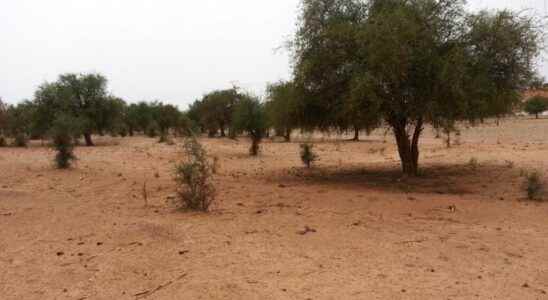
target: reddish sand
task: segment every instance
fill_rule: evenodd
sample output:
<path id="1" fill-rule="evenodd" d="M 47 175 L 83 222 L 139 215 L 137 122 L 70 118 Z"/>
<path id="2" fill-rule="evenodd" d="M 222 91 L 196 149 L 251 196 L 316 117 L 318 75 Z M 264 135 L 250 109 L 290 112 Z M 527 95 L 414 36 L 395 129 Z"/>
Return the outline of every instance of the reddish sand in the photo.
<path id="1" fill-rule="evenodd" d="M 379 132 L 359 143 L 345 142 L 338 136 L 315 136 L 317 152 L 321 159 L 313 170 L 304 170 L 298 156 L 299 144 L 266 141 L 260 158 L 247 156 L 248 140 L 201 139 L 211 154 L 219 157 L 220 169 L 215 179 L 218 191 L 218 201 L 210 214 L 175 211 L 174 163 L 182 157 L 180 141 L 174 146 L 158 144 L 155 140 L 141 137 L 123 139 L 101 138 L 97 148 L 77 148 L 78 164 L 69 171 L 55 170 L 52 165 L 53 151 L 36 143 L 27 149 L 1 148 L 0 153 L 0 299 L 515 299 L 548 299 L 548 204 L 524 201 L 522 170 L 540 169 L 548 175 L 548 120 L 511 120 L 503 121 L 500 127 L 490 124 L 463 130 L 460 143 L 449 149 L 429 131 L 422 143 L 421 163 L 424 175 L 419 178 L 402 178 L 392 137 Z M 143 200 L 143 186 L 146 181 L 148 207 Z M 468 163 L 475 158 L 478 166 Z"/>

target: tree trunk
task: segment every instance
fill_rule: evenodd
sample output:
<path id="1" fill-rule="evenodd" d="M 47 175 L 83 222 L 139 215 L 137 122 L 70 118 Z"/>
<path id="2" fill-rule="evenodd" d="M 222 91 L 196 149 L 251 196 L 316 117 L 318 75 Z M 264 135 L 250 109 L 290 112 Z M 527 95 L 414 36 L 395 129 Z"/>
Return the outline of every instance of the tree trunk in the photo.
<path id="1" fill-rule="evenodd" d="M 422 119 L 418 119 L 412 138 L 406 130 L 406 124 L 405 122 L 398 124 L 393 125 L 393 128 L 398 148 L 399 155 L 401 160 L 402 168 L 403 173 L 407 175 L 414 176 L 418 176 L 419 147 L 418 149 L 420 136 L 422 132 L 423 128 L 423 123 Z"/>
<path id="2" fill-rule="evenodd" d="M 291 140 L 291 136 L 292 130 L 289 128 L 288 127 L 285 131 L 284 138 L 286 142 L 290 142 Z"/>
<path id="3" fill-rule="evenodd" d="M 535 115 L 537 120 L 538 118 L 539 120 L 539 113 L 537 113 Z"/>
<path id="4" fill-rule="evenodd" d="M 94 146 L 94 144 L 91 137 L 91 133 L 84 133 L 85 143 L 86 141 L 86 146 L 91 147 L 89 146 Z"/>
<path id="5" fill-rule="evenodd" d="M 134 132 L 133 127 L 130 126 L 129 129 L 129 134 L 132 138 L 134 136 Z"/>
<path id="6" fill-rule="evenodd" d="M 226 137 L 225 128 L 224 124 L 222 124 L 220 125 L 221 137 Z"/>
<path id="7" fill-rule="evenodd" d="M 352 140 L 353 141 L 359 141 L 360 139 L 360 130 L 356 125 L 354 128 L 354 136 Z"/>
<path id="8" fill-rule="evenodd" d="M 253 156 L 257 156 L 259 152 L 259 146 L 260 140 L 258 138 L 254 137 L 252 137 L 252 144 L 250 148 L 250 155 Z"/>

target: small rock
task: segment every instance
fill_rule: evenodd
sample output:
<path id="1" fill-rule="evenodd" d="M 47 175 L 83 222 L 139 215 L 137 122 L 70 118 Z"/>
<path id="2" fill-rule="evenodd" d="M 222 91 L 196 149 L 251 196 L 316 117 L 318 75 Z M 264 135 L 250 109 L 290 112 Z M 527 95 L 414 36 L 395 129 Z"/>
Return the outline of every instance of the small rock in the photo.
<path id="1" fill-rule="evenodd" d="M 63 256 L 64 254 L 64 252 L 60 251 L 55 254 L 58 256 Z"/>
<path id="2" fill-rule="evenodd" d="M 529 288 L 529 287 L 528 283 L 525 283 L 521 286 L 524 288 Z"/>

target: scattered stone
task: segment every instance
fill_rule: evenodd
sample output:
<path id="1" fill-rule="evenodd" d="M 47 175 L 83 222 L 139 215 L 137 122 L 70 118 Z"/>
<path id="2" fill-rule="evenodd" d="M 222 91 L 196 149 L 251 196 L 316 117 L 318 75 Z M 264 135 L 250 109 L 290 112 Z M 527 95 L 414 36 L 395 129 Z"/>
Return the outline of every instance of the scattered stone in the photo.
<path id="1" fill-rule="evenodd" d="M 64 252 L 60 251 L 55 254 L 58 256 L 63 256 L 64 254 Z"/>
<path id="2" fill-rule="evenodd" d="M 177 252 L 180 254 L 178 255 L 183 255 L 190 252 L 188 251 L 190 250 L 184 250 Z"/>
<path id="3" fill-rule="evenodd" d="M 521 286 L 524 288 L 529 288 L 529 287 L 528 283 L 525 283 Z"/>
<path id="4" fill-rule="evenodd" d="M 310 226 L 305 226 L 305 229 L 301 231 L 296 232 L 301 235 L 305 235 L 309 233 L 316 233 L 317 231 L 318 230 L 308 227 Z"/>

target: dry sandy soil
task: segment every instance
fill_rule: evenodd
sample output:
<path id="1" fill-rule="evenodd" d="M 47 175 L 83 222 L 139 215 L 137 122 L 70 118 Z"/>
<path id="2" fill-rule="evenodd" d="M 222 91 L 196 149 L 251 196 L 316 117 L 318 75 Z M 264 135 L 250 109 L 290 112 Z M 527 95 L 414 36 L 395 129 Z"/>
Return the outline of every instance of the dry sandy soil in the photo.
<path id="1" fill-rule="evenodd" d="M 247 140 L 202 139 L 209 152 L 219 158 L 220 170 L 215 179 L 219 201 L 209 214 L 184 212 L 174 208 L 173 166 L 182 156 L 180 144 L 171 147 L 143 137 L 123 139 L 102 138 L 98 147 L 76 149 L 79 161 L 73 169 L 66 171 L 55 170 L 52 165 L 53 151 L 37 142 L 27 149 L 0 148 L 0 299 L 548 299 L 548 204 L 524 201 L 522 170 L 541 169 L 548 175 L 548 120 L 513 120 L 505 120 L 500 127 L 490 124 L 463 130 L 459 144 L 449 149 L 429 131 L 423 140 L 421 157 L 424 175 L 418 179 L 401 178 L 394 141 L 379 132 L 359 143 L 345 142 L 338 136 L 317 137 L 316 149 L 321 158 L 314 170 L 304 170 L 298 157 L 299 143 L 265 142 L 262 154 L 258 159 L 247 156 Z M 147 186 L 148 207 L 143 200 L 143 183 Z M 473 157 L 479 163 L 475 169 L 469 162 Z M 313 231 L 303 234 L 306 226 Z"/>

